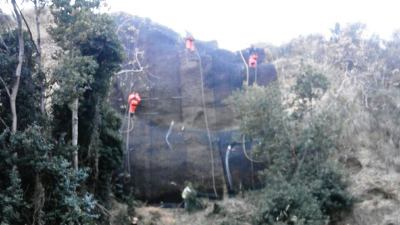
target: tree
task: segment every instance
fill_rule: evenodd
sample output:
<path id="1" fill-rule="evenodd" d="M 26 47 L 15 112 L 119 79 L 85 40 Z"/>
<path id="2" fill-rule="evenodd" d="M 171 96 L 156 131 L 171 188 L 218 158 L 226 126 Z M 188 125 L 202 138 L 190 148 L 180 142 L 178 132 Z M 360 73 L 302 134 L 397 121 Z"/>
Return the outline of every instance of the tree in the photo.
<path id="1" fill-rule="evenodd" d="M 52 28 L 51 32 L 56 41 L 63 49 L 66 55 L 64 56 L 63 63 L 58 71 L 60 79 L 54 79 L 60 83 L 60 90 L 68 95 L 63 95 L 64 98 L 70 94 L 68 93 L 74 93 L 73 97 L 65 102 L 69 102 L 72 113 L 72 146 L 74 147 L 73 156 L 73 164 L 75 169 L 78 169 L 78 119 L 79 99 L 87 88 L 88 88 L 94 72 L 97 66 L 96 62 L 89 56 L 82 56 L 80 43 L 87 41 L 89 29 L 92 24 L 90 20 L 93 16 L 92 9 L 98 7 L 99 1 L 77 1 L 73 4 L 69 1 L 55 0 L 57 1 L 53 1 L 52 12 L 57 26 Z"/>
<path id="2" fill-rule="evenodd" d="M 6 188 L 4 193 L 0 193 L 0 205 L 2 217 L 1 215 L 0 219 L 0 223 L 5 225 L 18 224 L 21 220 L 22 215 L 20 213 L 24 203 L 23 196 L 23 191 L 21 187 L 21 181 L 19 177 L 18 171 L 15 166 L 11 171 L 9 179 L 10 186 Z"/>
<path id="3" fill-rule="evenodd" d="M 311 66 L 306 66 L 296 80 L 296 83 L 293 88 L 294 92 L 296 95 L 296 100 L 298 104 L 301 109 L 296 111 L 301 114 L 298 116 L 303 116 L 305 112 L 310 112 L 312 118 L 313 105 L 313 101 L 323 96 L 328 88 L 329 83 L 326 77 L 312 69 Z"/>
<path id="4" fill-rule="evenodd" d="M 40 79 L 40 89 L 41 94 L 40 101 L 40 105 L 41 113 L 45 116 L 46 111 L 45 107 L 46 103 L 46 76 L 44 72 L 43 73 L 42 58 L 41 38 L 40 19 L 41 13 L 48 3 L 48 0 L 30 0 L 34 3 L 35 19 L 36 30 L 37 36 L 36 40 L 37 52 L 36 60 L 37 68 L 37 72 Z"/>
<path id="5" fill-rule="evenodd" d="M 95 13 L 94 9 L 98 4 L 94 1 L 70 1 L 54 1 L 53 12 L 58 23 L 52 31 L 52 35 L 63 50 L 58 56 L 58 65 L 51 78 L 55 88 L 51 99 L 54 104 L 51 118 L 45 118 L 47 113 L 44 106 L 45 99 L 46 77 L 42 69 L 41 58 L 39 14 L 46 0 L 33 0 L 36 10 L 37 39 L 36 44 L 29 27 L 22 33 L 24 50 L 21 62 L 19 43 L 20 31 L 4 30 L 0 35 L 0 71 L 1 85 L 7 87 L 0 89 L 0 101 L 2 105 L 0 109 L 0 121 L 3 132 L 0 136 L 1 155 L 0 192 L 0 223 L 41 225 L 46 224 L 93 224 L 98 217 L 94 212 L 94 208 L 102 208 L 99 203 L 106 203 L 109 199 L 112 188 L 111 179 L 113 170 L 120 166 L 122 154 L 121 138 L 118 132 L 121 122 L 118 116 L 110 107 L 106 101 L 112 77 L 119 68 L 122 58 L 122 49 L 117 37 L 113 21 L 108 15 Z M 13 124 L 12 104 L 4 104 L 10 100 L 13 90 L 18 91 L 18 96 L 15 100 L 16 111 L 18 111 L 18 128 L 13 132 L 7 129 L 9 124 Z M 74 146 L 65 141 L 62 132 L 74 130 L 70 136 Z M 16 79 L 15 67 L 19 72 L 18 89 L 13 89 Z M 73 168 L 66 158 L 71 156 L 70 152 L 74 153 Z M 69 117 L 60 116 L 58 109 L 63 109 Z M 20 26 L 25 19 L 18 8 L 13 8 L 21 14 Z M 51 129 L 59 130 L 61 134 L 47 132 Z M 65 127 L 66 121 L 74 125 L 69 128 Z M 84 158 L 79 162 L 81 170 L 78 168 L 78 157 Z M 11 189 L 17 194 L 11 197 Z M 84 131 L 78 135 L 78 129 Z M 100 202 L 94 201 L 95 196 Z M 82 146 L 78 152 L 78 145 Z M 94 194 L 89 194 L 89 190 Z"/>
<path id="6" fill-rule="evenodd" d="M 91 195 L 84 190 L 77 191 L 81 186 L 88 175 L 87 170 L 81 169 L 75 170 L 62 154 L 69 146 L 62 143 L 55 143 L 51 138 L 43 134 L 44 128 L 35 125 L 29 127 L 23 131 L 18 131 L 14 135 L 9 131 L 5 131 L 0 137 L 0 145 L 4 147 L 5 151 L 0 156 L 1 160 L 0 167 L 4 169 L 0 173 L 0 177 L 3 181 L 0 187 L 0 195 L 8 196 L 12 196 L 7 188 L 9 186 L 14 188 L 13 191 L 16 195 L 5 199 L 11 205 L 3 205 L 0 199 L 0 210 L 7 210 L 14 213 L 4 214 L 12 216 L 15 225 L 32 224 L 46 224 L 50 225 L 67 224 L 93 224 L 94 220 L 97 216 L 94 212 L 94 207 L 96 203 Z M 36 174 L 40 174 L 46 191 L 44 198 L 36 198 L 34 188 L 29 187 L 36 183 Z M 20 178 L 22 182 L 20 186 L 22 197 L 18 195 L 19 193 L 17 178 L 11 178 L 16 164 L 21 172 Z M 36 208 L 36 199 L 44 200 L 40 208 Z M 19 153 L 16 158 L 14 153 Z M 20 217 L 14 215 L 25 215 Z M 42 209 L 36 213 L 37 209 Z M 35 219 L 30 222 L 30 218 Z M 41 216 L 34 216 L 37 214 Z"/>
<path id="7" fill-rule="evenodd" d="M 21 78 L 18 93 L 18 97 L 15 102 L 19 117 L 18 122 L 18 128 L 23 130 L 38 118 L 36 89 L 37 89 L 35 78 L 33 76 L 34 70 L 33 51 L 33 47 L 26 32 L 24 32 L 24 57 L 23 59 L 24 63 L 21 69 Z M 0 34 L 1 39 L 4 41 L 4 45 L 0 45 L 0 78 L 1 86 L 9 87 L 15 83 L 15 69 L 18 64 L 18 55 L 19 51 L 18 46 L 18 33 L 15 29 L 2 34 Z M 13 118 L 10 104 L 9 89 L 7 88 L 0 88 L 0 103 L 3 107 L 0 107 L 0 117 L 2 121 L 0 125 L 1 130 L 8 128 L 11 130 L 11 126 Z"/>
<path id="8" fill-rule="evenodd" d="M 319 225 L 326 224 L 330 215 L 351 208 L 352 198 L 345 190 L 346 185 L 341 179 L 341 175 L 328 159 L 335 146 L 336 130 L 331 128 L 330 120 L 326 118 L 329 112 L 323 112 L 316 114 L 311 118 L 307 118 L 289 115 L 293 111 L 297 114 L 305 115 L 296 111 L 309 111 L 310 109 L 301 107 L 285 108 L 282 103 L 279 85 L 275 82 L 265 87 L 248 87 L 243 91 L 237 93 L 233 96 L 236 113 L 241 122 L 241 131 L 247 138 L 253 142 L 252 150 L 256 152 L 257 159 L 265 162 L 265 169 L 262 176 L 266 185 L 264 189 L 256 195 L 255 203 L 259 209 L 255 224 L 310 224 Z M 324 90 L 328 87 L 326 82 L 321 82 L 323 75 L 317 75 L 313 72 L 309 72 L 308 76 L 299 76 L 295 86 L 298 94 L 297 98 L 307 106 L 315 99 L 323 94 L 316 90 L 318 86 Z M 295 160 L 298 156 L 301 159 L 299 163 Z"/>
<path id="9" fill-rule="evenodd" d="M 24 42 L 22 26 L 22 20 L 21 15 L 16 2 L 15 0 L 11 0 L 12 5 L 13 9 L 17 22 L 18 45 L 19 52 L 18 53 L 18 63 L 15 72 L 15 79 L 11 89 L 6 85 L 5 81 L 1 78 L 0 79 L 3 84 L 7 94 L 9 98 L 9 102 L 11 110 L 12 116 L 12 124 L 11 129 L 13 133 L 16 133 L 17 129 L 17 121 L 18 119 L 16 107 L 16 101 L 18 93 L 20 83 L 22 67 L 23 66 L 24 50 Z"/>
<path id="10" fill-rule="evenodd" d="M 37 77 L 39 81 L 40 93 L 40 111 L 43 118 L 42 120 L 46 120 L 47 115 L 46 112 L 46 84 L 47 82 L 46 75 L 43 70 L 42 61 L 41 35 L 40 22 L 40 17 L 43 10 L 49 2 L 46 0 L 31 0 L 34 5 L 35 18 L 36 34 L 37 34 L 36 41 L 36 47 L 37 53 L 35 58 L 36 60 L 36 69 Z M 33 205 L 34 205 L 33 221 L 32 224 L 36 224 L 41 225 L 43 220 L 43 210 L 45 199 L 45 192 L 40 173 L 35 173 L 35 184 Z M 29 29 L 27 22 L 26 25 Z M 34 40 L 31 41 L 34 42 Z"/>
<path id="11" fill-rule="evenodd" d="M 111 178 L 112 173 L 120 164 L 122 153 L 121 138 L 118 132 L 121 122 L 117 115 L 109 106 L 107 100 L 112 77 L 120 68 L 123 58 L 122 47 L 118 38 L 114 22 L 109 15 L 95 13 L 94 9 L 98 6 L 98 1 L 77 1 L 73 4 L 69 1 L 54 1 L 52 12 L 58 27 L 53 27 L 51 32 L 56 41 L 64 50 L 64 54 L 69 55 L 73 50 L 80 59 L 73 61 L 71 55 L 66 62 L 60 63 L 61 70 L 56 70 L 71 85 L 61 85 L 57 94 L 60 104 L 54 106 L 54 135 L 61 137 L 66 130 L 63 124 L 74 123 L 73 127 L 79 129 L 79 135 L 66 136 L 79 146 L 79 154 L 73 157 L 81 159 L 81 167 L 90 167 L 87 186 L 102 203 L 107 204 L 109 199 L 109 193 L 112 189 Z M 76 87 L 83 88 L 79 92 L 79 108 L 72 109 L 73 119 L 65 110 L 65 103 L 69 103 L 68 98 L 70 93 L 66 87 L 80 84 Z M 91 59 L 92 63 L 77 67 L 82 58 Z M 72 75 L 73 71 L 83 71 L 86 73 L 78 73 L 77 80 Z M 79 125 L 74 120 L 75 116 L 79 116 Z M 90 71 L 83 69 L 91 67 Z"/>
<path id="12" fill-rule="evenodd" d="M 70 54 L 62 59 L 61 66 L 55 71 L 54 78 L 60 87 L 58 91 L 58 97 L 57 101 L 61 102 L 61 104 L 67 102 L 69 103 L 69 107 L 72 112 L 72 146 L 74 147 L 73 156 L 73 164 L 75 169 L 78 169 L 78 118 L 79 98 L 82 96 L 86 89 L 88 89 L 93 79 L 93 75 L 98 66 L 92 57 L 84 56 L 78 56 L 71 52 Z"/>

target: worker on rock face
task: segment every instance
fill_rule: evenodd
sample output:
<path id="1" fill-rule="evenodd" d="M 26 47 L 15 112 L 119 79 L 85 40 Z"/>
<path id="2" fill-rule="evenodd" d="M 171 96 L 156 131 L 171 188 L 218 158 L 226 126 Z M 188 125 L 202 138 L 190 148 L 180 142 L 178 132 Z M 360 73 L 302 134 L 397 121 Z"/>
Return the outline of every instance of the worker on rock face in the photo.
<path id="1" fill-rule="evenodd" d="M 188 33 L 187 34 L 185 39 L 186 49 L 188 49 L 188 50 L 193 52 L 195 49 L 194 43 L 194 39 L 192 35 Z"/>
<path id="2" fill-rule="evenodd" d="M 257 65 L 257 61 L 258 57 L 257 53 L 252 53 L 249 58 L 248 63 L 250 67 L 255 68 Z"/>
<path id="3" fill-rule="evenodd" d="M 129 109 L 129 113 L 131 114 L 135 113 L 137 107 L 140 103 L 141 102 L 141 98 L 139 94 L 135 92 L 134 92 L 130 94 L 128 98 Z"/>
<path id="4" fill-rule="evenodd" d="M 249 50 L 249 54 L 248 63 L 249 67 L 254 68 L 257 66 L 258 55 L 255 47 L 252 45 Z"/>

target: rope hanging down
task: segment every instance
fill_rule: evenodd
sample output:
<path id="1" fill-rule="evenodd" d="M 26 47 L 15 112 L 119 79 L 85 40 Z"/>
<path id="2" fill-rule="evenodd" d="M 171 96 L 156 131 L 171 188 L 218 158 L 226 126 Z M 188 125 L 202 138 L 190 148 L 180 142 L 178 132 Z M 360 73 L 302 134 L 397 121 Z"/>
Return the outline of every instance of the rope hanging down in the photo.
<path id="1" fill-rule="evenodd" d="M 132 117 L 134 118 L 130 118 L 130 114 L 128 112 L 128 127 L 127 127 L 129 132 L 126 133 L 126 154 L 125 152 L 126 158 L 127 174 L 129 178 L 131 175 L 130 158 L 130 150 L 129 146 L 130 130 L 131 132 L 134 128 L 134 119 L 135 115 L 133 113 Z M 132 120 L 132 127 L 130 127 L 130 124 Z"/>
<path id="2" fill-rule="evenodd" d="M 130 129 L 128 126 L 126 130 L 122 130 L 118 131 L 121 133 L 125 133 L 123 134 L 132 132 L 134 127 L 132 126 Z M 129 117 L 129 113 L 127 117 L 128 119 L 129 120 L 130 120 L 130 123 L 133 123 L 133 117 Z M 129 121 L 128 122 L 129 125 Z"/>
<path id="3" fill-rule="evenodd" d="M 243 61 L 244 65 L 245 63 L 246 73 L 246 84 L 249 85 L 249 67 L 245 59 L 241 50 L 239 52 Z"/>
<path id="4" fill-rule="evenodd" d="M 172 120 L 166 135 L 165 138 L 165 140 L 170 150 L 172 151 L 173 149 L 169 141 L 169 137 L 171 133 L 172 129 L 174 125 L 174 120 Z"/>
<path id="5" fill-rule="evenodd" d="M 231 190 L 232 188 L 232 181 L 230 169 L 229 164 L 229 160 L 231 149 L 232 151 L 231 145 L 228 145 L 225 157 L 225 168 L 227 176 L 229 187 Z"/>
<path id="6" fill-rule="evenodd" d="M 127 110 L 127 121 L 126 142 L 125 157 L 127 169 L 127 176 L 129 177 L 131 176 L 130 157 L 130 150 L 129 146 L 130 142 L 129 140 L 130 136 L 130 132 L 132 131 L 134 127 L 135 111 L 141 100 L 139 93 L 135 92 L 130 93 L 133 86 L 133 83 L 131 82 L 130 90 L 128 98 L 128 107 L 126 107 L 130 110 Z M 132 129 L 130 124 L 132 119 Z M 120 133 L 125 132 L 124 130 Z"/>
<path id="7" fill-rule="evenodd" d="M 130 133 L 133 129 L 134 126 L 131 127 L 133 128 L 130 128 L 130 124 L 132 119 L 130 115 L 129 108 L 129 103 L 128 101 L 128 106 L 126 109 L 127 126 L 126 130 L 121 130 L 120 133 L 126 133 L 126 138 L 125 155 L 124 153 L 125 158 L 124 162 L 126 167 L 124 168 L 125 172 L 125 174 L 127 177 L 131 177 L 130 159 L 129 142 Z M 133 87 L 133 83 L 131 81 L 129 89 L 129 93 L 131 93 Z M 134 125 L 134 121 L 132 121 L 133 125 Z"/>
<path id="8" fill-rule="evenodd" d="M 257 64 L 254 68 L 255 74 L 255 79 L 254 83 L 257 84 Z"/>
<path id="9" fill-rule="evenodd" d="M 255 160 L 248 156 L 245 144 L 245 135 L 243 135 L 242 138 L 242 146 L 243 152 L 245 156 L 249 161 L 257 163 L 263 163 L 266 161 L 261 161 Z"/>
<path id="10" fill-rule="evenodd" d="M 210 150 L 211 166 L 212 180 L 213 190 L 216 197 L 218 197 L 218 194 L 216 190 L 215 176 L 214 159 L 213 148 L 211 136 L 209 128 L 207 112 L 205 101 L 204 84 L 204 79 L 202 65 L 201 57 L 197 49 L 195 51 L 199 61 L 199 68 L 201 83 L 201 87 L 202 105 L 204 113 L 205 123 L 209 145 Z"/>
<path id="11" fill-rule="evenodd" d="M 245 59 L 241 50 L 239 52 L 242 60 L 245 66 L 246 70 L 246 84 L 249 85 L 250 67 L 254 69 L 254 81 L 253 83 L 257 84 L 257 67 L 258 55 L 255 53 L 251 53 L 251 55 L 249 57 L 249 63 L 247 63 Z"/>

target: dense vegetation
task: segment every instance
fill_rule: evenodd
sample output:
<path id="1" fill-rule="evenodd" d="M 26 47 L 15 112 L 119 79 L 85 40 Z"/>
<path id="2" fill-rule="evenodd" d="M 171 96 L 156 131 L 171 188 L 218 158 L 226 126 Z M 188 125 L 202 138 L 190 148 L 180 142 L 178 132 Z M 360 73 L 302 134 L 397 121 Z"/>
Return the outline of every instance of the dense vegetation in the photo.
<path id="1" fill-rule="evenodd" d="M 256 86 L 247 88 L 241 93 L 236 94 L 236 108 L 241 119 L 241 126 L 243 135 L 252 139 L 256 145 L 252 147 L 256 152 L 258 161 L 262 160 L 268 166 L 263 173 L 265 189 L 255 193 L 255 201 L 258 206 L 259 211 L 255 218 L 254 224 L 324 224 L 330 220 L 330 216 L 336 215 L 341 211 L 351 208 L 352 198 L 345 190 L 346 185 L 334 164 L 330 163 L 329 157 L 336 148 L 335 139 L 339 131 L 328 122 L 334 117 L 327 112 L 317 114 L 312 112 L 312 102 L 317 100 L 328 88 L 327 78 L 307 67 L 298 77 L 292 92 L 296 94 L 292 104 L 294 108 L 288 114 L 282 104 L 279 86 L 275 83 L 265 87 Z"/>
<path id="2" fill-rule="evenodd" d="M 395 168 L 398 155 L 398 111 L 399 91 L 398 87 L 399 71 L 399 57 L 396 53 L 399 47 L 399 35 L 395 33 L 392 40 L 386 41 L 376 36 L 365 38 L 363 34 L 366 27 L 358 23 L 343 28 L 338 25 L 332 30 L 332 37 L 328 40 L 321 36 L 310 36 L 297 38 L 288 44 L 280 47 L 267 46 L 271 60 L 275 60 L 280 75 L 276 83 L 266 87 L 250 87 L 238 93 L 234 97 L 236 104 L 235 108 L 240 119 L 242 133 L 253 140 L 256 159 L 264 161 L 267 167 L 263 174 L 266 188 L 256 193 L 254 201 L 260 210 L 256 213 L 253 224 L 332 224 L 341 219 L 346 213 L 350 212 L 355 199 L 346 191 L 347 181 L 339 162 L 346 162 L 347 158 L 361 150 L 374 152 L 371 156 L 384 163 L 386 169 Z"/>
<path id="3" fill-rule="evenodd" d="M 96 13 L 101 1 L 73 1 L 55 0 L 50 2 L 44 1 L 34 1 L 36 13 L 40 13 L 44 6 L 50 7 L 54 20 L 54 26 L 49 30 L 60 49 L 56 57 L 58 64 L 50 75 L 42 70 L 40 40 L 33 40 L 32 36 L 24 29 L 8 27 L 1 30 L 0 59 L 0 67 L 2 83 L 0 116 L 1 120 L 0 150 L 0 197 L 0 224 L 95 224 L 108 223 L 108 212 L 112 186 L 112 174 L 121 164 L 122 153 L 121 144 L 122 140 L 119 134 L 120 119 L 107 103 L 110 81 L 122 62 L 122 48 L 116 34 L 112 18 L 106 14 Z M 17 129 L 13 130 L 10 125 L 13 121 L 9 102 L 17 80 L 15 71 L 19 62 L 18 58 L 21 54 L 18 47 L 21 42 L 25 46 L 16 106 L 18 118 Z M 18 19 L 24 15 L 17 10 Z M 40 108 L 43 100 L 48 106 Z M 79 135 L 73 132 L 74 128 L 80 131 Z M 23 39 L 18 38 L 21 32 Z"/>

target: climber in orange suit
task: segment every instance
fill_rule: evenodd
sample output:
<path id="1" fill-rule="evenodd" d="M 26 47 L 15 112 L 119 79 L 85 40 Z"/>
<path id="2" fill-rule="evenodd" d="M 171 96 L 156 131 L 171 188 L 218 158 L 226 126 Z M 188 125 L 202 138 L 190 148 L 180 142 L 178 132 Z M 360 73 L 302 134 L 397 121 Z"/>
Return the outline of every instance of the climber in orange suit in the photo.
<path id="1" fill-rule="evenodd" d="M 194 51 L 195 49 L 194 43 L 194 39 L 193 36 L 189 35 L 186 37 L 185 44 L 186 42 L 186 49 L 188 49 L 190 51 Z"/>
<path id="2" fill-rule="evenodd" d="M 129 113 L 135 113 L 137 107 L 140 103 L 141 102 L 141 98 L 139 94 L 135 92 L 134 92 L 130 94 L 128 98 L 129 109 Z"/>
<path id="3" fill-rule="evenodd" d="M 257 61 L 258 57 L 257 53 L 252 53 L 249 58 L 248 63 L 250 67 L 255 68 L 257 65 Z"/>

